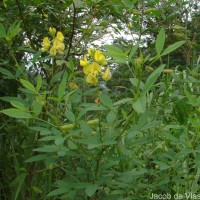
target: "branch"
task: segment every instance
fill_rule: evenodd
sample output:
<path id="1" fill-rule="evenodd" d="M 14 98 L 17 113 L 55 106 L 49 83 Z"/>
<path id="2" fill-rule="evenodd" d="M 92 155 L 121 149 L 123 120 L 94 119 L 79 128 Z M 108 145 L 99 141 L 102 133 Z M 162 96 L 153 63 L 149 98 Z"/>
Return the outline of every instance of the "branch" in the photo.
<path id="1" fill-rule="evenodd" d="M 72 3 L 73 5 L 74 11 L 73 16 L 73 20 L 72 29 L 71 36 L 69 40 L 69 46 L 68 51 L 66 56 L 66 60 L 68 60 L 68 59 L 72 45 L 72 41 L 74 36 L 75 26 L 76 14 L 76 10 L 74 2 Z"/>

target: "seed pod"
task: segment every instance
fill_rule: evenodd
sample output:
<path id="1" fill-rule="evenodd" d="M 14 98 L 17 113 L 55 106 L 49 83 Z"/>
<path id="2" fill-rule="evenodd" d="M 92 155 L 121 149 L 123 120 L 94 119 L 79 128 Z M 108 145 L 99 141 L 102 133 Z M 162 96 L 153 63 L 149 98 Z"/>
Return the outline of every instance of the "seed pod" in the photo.
<path id="1" fill-rule="evenodd" d="M 169 74 L 174 72 L 174 70 L 170 69 L 165 69 L 164 68 L 163 73 L 169 73 Z"/>
<path id="2" fill-rule="evenodd" d="M 148 71 L 153 71 L 155 69 L 151 68 L 153 67 L 147 66 L 144 68 Z"/>
<path id="3" fill-rule="evenodd" d="M 172 28 L 174 29 L 172 30 L 186 30 L 186 27 L 183 27 L 178 25 L 174 25 Z"/>
<path id="4" fill-rule="evenodd" d="M 99 121 L 98 119 L 93 119 L 95 120 L 91 120 L 87 121 L 87 124 L 90 125 L 96 125 L 100 122 Z"/>
<path id="5" fill-rule="evenodd" d="M 135 59 L 135 72 L 137 77 L 139 78 L 141 74 L 142 70 L 142 66 L 143 60 L 141 57 L 139 57 Z"/>
<path id="6" fill-rule="evenodd" d="M 66 124 L 68 125 L 64 125 L 60 126 L 60 129 L 63 131 L 68 131 L 74 128 L 74 124 Z"/>
<path id="7" fill-rule="evenodd" d="M 152 12 L 157 11 L 159 10 L 156 8 L 150 8 L 148 9 L 143 13 L 148 14 Z"/>
<path id="8" fill-rule="evenodd" d="M 132 13 L 135 15 L 139 15 L 140 14 L 138 10 L 134 9 L 133 8 Z"/>
<path id="9" fill-rule="evenodd" d="M 179 33 L 176 32 L 172 34 L 177 38 L 178 38 L 182 39 L 185 38 L 185 34 L 181 33 Z"/>

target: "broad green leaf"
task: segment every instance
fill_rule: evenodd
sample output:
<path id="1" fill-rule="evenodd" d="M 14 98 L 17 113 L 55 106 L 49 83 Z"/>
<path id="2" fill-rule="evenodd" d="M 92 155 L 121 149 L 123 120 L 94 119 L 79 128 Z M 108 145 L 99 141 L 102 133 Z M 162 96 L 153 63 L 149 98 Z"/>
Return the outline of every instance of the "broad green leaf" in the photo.
<path id="1" fill-rule="evenodd" d="M 65 139 L 66 138 L 64 138 L 60 135 L 56 135 L 55 140 L 55 145 L 59 146 L 60 145 L 64 143 Z"/>
<path id="2" fill-rule="evenodd" d="M 62 98 L 65 92 L 66 88 L 68 74 L 66 71 L 63 75 L 62 80 L 58 88 L 58 98 Z"/>
<path id="3" fill-rule="evenodd" d="M 63 194 L 68 193 L 69 189 L 70 188 L 62 187 L 57 189 L 56 189 L 48 193 L 47 197 L 57 196 Z"/>
<path id="4" fill-rule="evenodd" d="M 133 98 L 125 98 L 123 99 L 122 99 L 114 103 L 113 106 L 116 106 L 130 102 L 134 101 L 133 100 Z"/>
<path id="5" fill-rule="evenodd" d="M 41 114 L 42 110 L 42 105 L 36 101 L 34 101 L 32 105 L 32 109 L 34 113 L 34 116 L 37 117 Z"/>
<path id="6" fill-rule="evenodd" d="M 6 35 L 6 31 L 3 25 L 3 24 L 0 23 L 0 38 L 3 37 L 7 36 Z"/>
<path id="7" fill-rule="evenodd" d="M 72 111 L 68 110 L 65 112 L 65 115 L 67 118 L 68 119 L 73 123 L 75 123 L 75 116 Z"/>
<path id="8" fill-rule="evenodd" d="M 21 102 L 12 100 L 11 102 L 10 100 L 11 105 L 14 106 L 14 107 L 22 110 L 26 110 L 26 106 L 22 103 Z"/>
<path id="9" fill-rule="evenodd" d="M 0 72 L 5 75 L 9 77 L 10 78 L 15 78 L 15 77 L 11 72 L 6 69 L 0 67 Z"/>
<path id="10" fill-rule="evenodd" d="M 157 55 L 160 55 L 161 51 L 162 52 L 165 42 L 165 33 L 164 28 L 161 28 L 161 29 L 157 37 L 155 46 L 156 48 Z"/>
<path id="11" fill-rule="evenodd" d="M 20 81 L 24 87 L 36 94 L 37 94 L 37 92 L 35 88 L 29 81 L 22 79 L 20 79 Z"/>
<path id="12" fill-rule="evenodd" d="M 66 149 L 59 147 L 61 146 L 51 145 L 47 146 L 46 144 L 46 146 L 37 148 L 32 150 L 35 150 L 33 151 L 48 153 L 55 152 L 63 150 L 67 150 Z"/>
<path id="13" fill-rule="evenodd" d="M 40 132 L 41 135 L 47 135 L 52 133 L 54 132 L 50 129 L 42 127 L 29 127 L 29 129 Z"/>
<path id="14" fill-rule="evenodd" d="M 106 45 L 104 46 L 106 50 L 106 51 L 114 54 L 123 54 L 123 51 L 119 48 L 113 45 Z"/>
<path id="15" fill-rule="evenodd" d="M 36 89 L 39 93 L 39 91 L 42 85 L 42 76 L 40 74 L 37 81 Z"/>
<path id="16" fill-rule="evenodd" d="M 106 117 L 106 121 L 109 123 L 107 124 L 111 124 L 115 122 L 117 116 L 115 112 L 112 110 L 111 110 Z"/>
<path id="17" fill-rule="evenodd" d="M 60 82 L 62 74 L 63 74 L 63 71 L 59 71 L 61 72 L 56 73 L 52 78 L 50 82 L 50 85 L 52 85 L 56 82 Z"/>
<path id="18" fill-rule="evenodd" d="M 166 55 L 175 50 L 184 44 L 186 41 L 181 41 L 177 42 L 169 46 L 162 52 L 161 56 L 162 56 Z"/>
<path id="19" fill-rule="evenodd" d="M 86 194 L 90 197 L 92 197 L 93 194 L 97 191 L 98 187 L 98 185 L 96 184 L 92 184 L 88 186 L 85 190 Z"/>
<path id="20" fill-rule="evenodd" d="M 36 162 L 40 161 L 45 160 L 50 156 L 46 154 L 39 154 L 41 155 L 37 155 L 30 158 L 24 161 L 27 162 Z"/>
<path id="21" fill-rule="evenodd" d="M 80 121 L 80 127 L 83 133 L 87 135 L 91 135 L 89 134 L 93 131 L 92 130 L 88 124 L 84 121 Z"/>
<path id="22" fill-rule="evenodd" d="M 144 86 L 142 91 L 142 95 L 143 95 L 152 87 L 159 76 L 163 70 L 165 66 L 166 65 L 161 65 L 160 67 L 155 70 L 155 71 L 151 73 L 149 77 L 148 77 L 146 82 Z"/>
<path id="23" fill-rule="evenodd" d="M 146 96 L 144 95 L 140 97 L 132 104 L 132 105 L 134 109 L 137 113 L 141 113 L 145 112 L 146 108 Z"/>
<path id="24" fill-rule="evenodd" d="M 16 118 L 33 118 L 33 116 L 29 113 L 20 109 L 12 108 L 9 109 L 1 110 L 0 113 L 2 113 L 11 117 Z"/>
<path id="25" fill-rule="evenodd" d="M 102 93 L 98 96 L 100 97 L 100 102 L 105 106 L 110 108 L 110 106 L 111 108 L 113 104 L 111 98 L 107 95 Z"/>

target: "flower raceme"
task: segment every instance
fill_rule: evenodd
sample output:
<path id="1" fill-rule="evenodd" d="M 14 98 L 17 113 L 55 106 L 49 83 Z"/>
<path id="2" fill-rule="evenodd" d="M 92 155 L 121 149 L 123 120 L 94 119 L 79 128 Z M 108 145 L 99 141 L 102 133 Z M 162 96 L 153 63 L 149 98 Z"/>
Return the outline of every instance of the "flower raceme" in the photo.
<path id="1" fill-rule="evenodd" d="M 50 26 L 49 31 L 50 35 L 54 38 L 53 39 L 51 42 L 48 37 L 45 37 L 43 40 L 43 46 L 41 50 L 44 51 L 49 51 L 49 54 L 52 56 L 56 56 L 57 54 L 62 55 L 64 52 L 65 46 L 63 42 L 64 41 L 64 37 L 62 33 L 63 32 L 58 31 L 57 34 L 56 33 L 56 29 L 51 27 Z M 54 36 L 56 35 L 56 37 Z"/>
<path id="2" fill-rule="evenodd" d="M 107 64 L 105 56 L 103 55 L 101 51 L 93 49 L 88 49 L 88 53 L 89 55 L 93 61 L 93 62 L 88 61 L 87 56 L 88 55 L 84 55 L 84 56 L 83 60 L 80 60 L 80 64 L 83 68 L 83 71 L 86 76 L 86 82 L 93 85 L 97 85 L 98 81 L 98 75 L 100 74 L 102 75 L 102 79 L 106 81 L 110 80 L 111 76 L 110 75 L 110 68 L 108 68 L 104 71 L 106 72 L 102 72 L 102 66 L 104 66 Z"/>

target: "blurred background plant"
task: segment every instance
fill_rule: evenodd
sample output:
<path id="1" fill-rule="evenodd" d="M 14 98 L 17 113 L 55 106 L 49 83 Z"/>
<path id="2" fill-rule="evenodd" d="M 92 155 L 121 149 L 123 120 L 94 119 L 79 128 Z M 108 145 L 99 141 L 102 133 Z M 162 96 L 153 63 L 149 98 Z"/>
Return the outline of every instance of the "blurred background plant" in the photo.
<path id="1" fill-rule="evenodd" d="M 0 2 L 0 61 L 1 83 L 0 148 L 0 199 L 32 199 L 124 199 L 148 199 L 152 193 L 168 193 L 172 194 L 190 192 L 194 193 L 199 191 L 199 124 L 200 106 L 199 87 L 200 45 L 199 2 L 183 0 L 156 0 L 146 1 L 128 0 L 124 1 L 114 0 L 70 0 L 48 1 L 34 0 L 29 1 L 12 0 Z M 96 86 L 85 79 L 80 60 L 83 60 L 88 48 L 95 49 L 102 53 L 103 61 L 107 62 L 106 69 L 102 63 L 103 75 L 109 77 L 106 82 L 100 77 Z M 61 38 L 55 45 L 51 42 L 56 51 L 47 52 L 43 48 L 48 46 L 52 36 Z M 48 33 L 50 27 L 55 28 L 56 34 L 52 34 L 53 29 Z M 112 73 L 105 71 L 108 66 Z M 63 52 L 57 54 L 58 50 Z"/>

